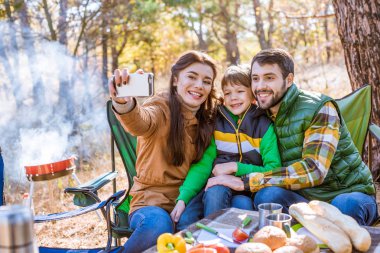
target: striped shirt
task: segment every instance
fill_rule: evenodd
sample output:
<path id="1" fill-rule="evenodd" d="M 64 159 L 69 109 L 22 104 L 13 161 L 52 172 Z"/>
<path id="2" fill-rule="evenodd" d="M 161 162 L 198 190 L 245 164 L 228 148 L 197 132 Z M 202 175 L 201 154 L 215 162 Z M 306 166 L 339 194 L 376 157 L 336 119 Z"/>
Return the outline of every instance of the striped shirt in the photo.
<path id="1" fill-rule="evenodd" d="M 313 120 L 309 128 L 306 130 L 303 144 L 301 160 L 287 167 L 280 167 L 269 171 L 265 173 L 251 173 L 243 179 L 247 188 L 249 187 L 252 192 L 256 192 L 264 187 L 273 186 L 277 186 L 292 190 L 298 190 L 304 188 L 308 188 L 322 184 L 327 174 L 338 145 L 340 134 L 339 129 L 340 125 L 340 121 L 338 113 L 332 102 L 327 102 L 320 110 Z"/>

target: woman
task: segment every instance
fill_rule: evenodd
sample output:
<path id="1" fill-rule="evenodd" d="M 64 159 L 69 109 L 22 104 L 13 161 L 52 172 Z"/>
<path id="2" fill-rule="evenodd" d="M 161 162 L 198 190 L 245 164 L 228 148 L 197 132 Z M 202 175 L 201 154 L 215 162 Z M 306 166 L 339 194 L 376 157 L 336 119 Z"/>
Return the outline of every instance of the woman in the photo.
<path id="1" fill-rule="evenodd" d="M 114 73 L 114 80 L 109 81 L 109 90 L 113 103 L 115 113 L 125 130 L 138 138 L 136 169 L 137 175 L 134 180 L 134 184 L 131 190 L 132 199 L 129 213 L 130 225 L 135 231 L 125 244 L 125 252 L 141 252 L 155 244 L 158 236 L 166 232 L 174 232 L 174 224 L 170 216 L 181 186 L 189 170 L 191 163 L 199 160 L 210 141 L 213 129 L 212 119 L 214 115 L 213 101 L 215 97 L 215 92 L 213 83 L 217 73 L 214 60 L 206 54 L 195 51 L 191 51 L 182 55 L 172 67 L 169 92 L 156 95 L 147 100 L 143 105 L 139 106 L 134 98 L 130 97 L 117 98 L 115 85 L 128 84 L 128 72 L 125 68 L 121 71 L 117 69 Z"/>

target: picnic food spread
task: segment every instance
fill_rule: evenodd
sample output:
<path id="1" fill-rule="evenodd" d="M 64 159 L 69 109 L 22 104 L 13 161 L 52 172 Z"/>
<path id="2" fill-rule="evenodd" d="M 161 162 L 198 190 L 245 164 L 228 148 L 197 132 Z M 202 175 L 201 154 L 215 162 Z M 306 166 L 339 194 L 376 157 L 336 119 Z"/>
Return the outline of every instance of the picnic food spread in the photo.
<path id="1" fill-rule="evenodd" d="M 312 201 L 309 203 L 299 203 L 291 205 L 289 209 L 289 214 L 295 218 L 300 223 L 312 234 L 336 253 L 351 253 L 354 248 L 362 252 L 368 251 L 371 245 L 371 236 L 367 230 L 359 226 L 357 222 L 352 218 L 343 214 L 335 207 L 325 202 L 319 201 Z M 288 238 L 284 230 L 275 226 L 265 226 L 254 234 L 246 243 L 247 238 L 241 239 L 238 232 L 243 231 L 246 236 L 248 234 L 242 230 L 243 226 L 241 225 L 230 234 L 220 234 L 219 230 L 211 229 L 218 233 L 220 238 L 228 237 L 227 243 L 233 240 L 236 244 L 240 244 L 234 252 L 239 253 L 319 253 L 320 251 L 316 241 L 307 235 L 297 234 L 292 231 L 292 236 Z M 183 247 L 185 240 L 180 237 L 169 234 L 165 234 L 165 240 L 157 241 L 157 248 L 159 253 L 164 252 L 176 252 L 180 253 L 184 252 L 195 253 L 203 252 L 218 253 L 230 253 L 229 249 L 221 243 L 209 245 L 197 242 L 189 231 L 186 233 L 187 250 L 186 252 L 186 245 Z M 202 229 L 205 227 L 210 228 L 202 223 Z M 188 232 L 192 238 L 188 238 Z"/>

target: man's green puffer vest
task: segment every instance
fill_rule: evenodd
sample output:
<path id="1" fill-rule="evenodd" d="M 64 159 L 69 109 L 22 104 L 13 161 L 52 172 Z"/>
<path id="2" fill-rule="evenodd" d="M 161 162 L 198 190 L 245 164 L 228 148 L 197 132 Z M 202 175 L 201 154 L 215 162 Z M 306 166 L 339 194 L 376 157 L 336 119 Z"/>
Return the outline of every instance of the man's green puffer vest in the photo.
<path id="1" fill-rule="evenodd" d="M 368 194 L 374 194 L 375 192 L 371 172 L 362 160 L 360 155 L 351 138 L 348 130 L 340 114 L 338 106 L 333 99 L 321 94 L 313 93 L 299 90 L 294 83 L 288 90 L 282 101 L 280 108 L 274 123 L 275 131 L 279 141 L 279 148 L 283 166 L 288 166 L 302 159 L 302 150 L 305 132 L 309 127 L 315 116 L 326 102 L 331 101 L 336 106 L 341 120 L 340 130 L 340 137 L 337 149 L 328 173 L 322 184 L 311 188 L 300 189 L 298 192 L 309 200 L 314 199 L 325 201 L 330 201 L 339 194 L 353 192 L 362 192 Z"/>

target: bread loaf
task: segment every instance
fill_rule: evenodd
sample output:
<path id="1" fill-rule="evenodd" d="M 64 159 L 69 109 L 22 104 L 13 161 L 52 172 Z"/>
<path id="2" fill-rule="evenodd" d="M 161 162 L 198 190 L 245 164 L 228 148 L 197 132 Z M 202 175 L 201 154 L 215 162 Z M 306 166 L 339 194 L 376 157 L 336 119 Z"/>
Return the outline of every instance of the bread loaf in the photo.
<path id="1" fill-rule="evenodd" d="M 289 213 L 303 225 L 307 229 L 324 243 L 328 245 L 328 247 L 336 253 L 352 253 L 352 246 L 349 238 L 344 231 L 327 219 L 323 217 L 316 214 L 310 207 L 307 203 L 298 203 L 290 206 Z"/>
<path id="2" fill-rule="evenodd" d="M 277 227 L 273 226 L 265 226 L 259 230 L 253 237 L 252 241 L 258 243 L 263 243 L 267 245 L 272 249 L 270 250 L 274 250 L 280 247 L 285 246 L 287 237 L 284 231 L 281 229 Z"/>
<path id="3" fill-rule="evenodd" d="M 236 248 L 235 253 L 272 253 L 272 250 L 266 245 L 262 243 L 244 243 L 242 244 Z"/>
<path id="4" fill-rule="evenodd" d="M 279 248 L 272 252 L 275 253 L 305 253 L 302 250 L 297 247 L 293 246 L 284 246 Z"/>
<path id="5" fill-rule="evenodd" d="M 310 237 L 306 235 L 298 235 L 294 236 L 290 237 L 292 238 L 287 238 L 286 246 L 293 246 L 297 247 L 303 251 L 305 253 L 318 253 L 321 251 L 320 250 L 316 242 Z"/>
<path id="6" fill-rule="evenodd" d="M 313 211 L 317 213 L 317 214 L 326 218 L 335 224 L 345 232 L 349 237 L 354 247 L 358 250 L 364 252 L 368 251 L 371 245 L 371 237 L 368 231 L 360 226 L 352 217 L 342 214 L 339 209 L 332 205 L 322 201 L 315 201 L 310 201 L 309 205 Z"/>

